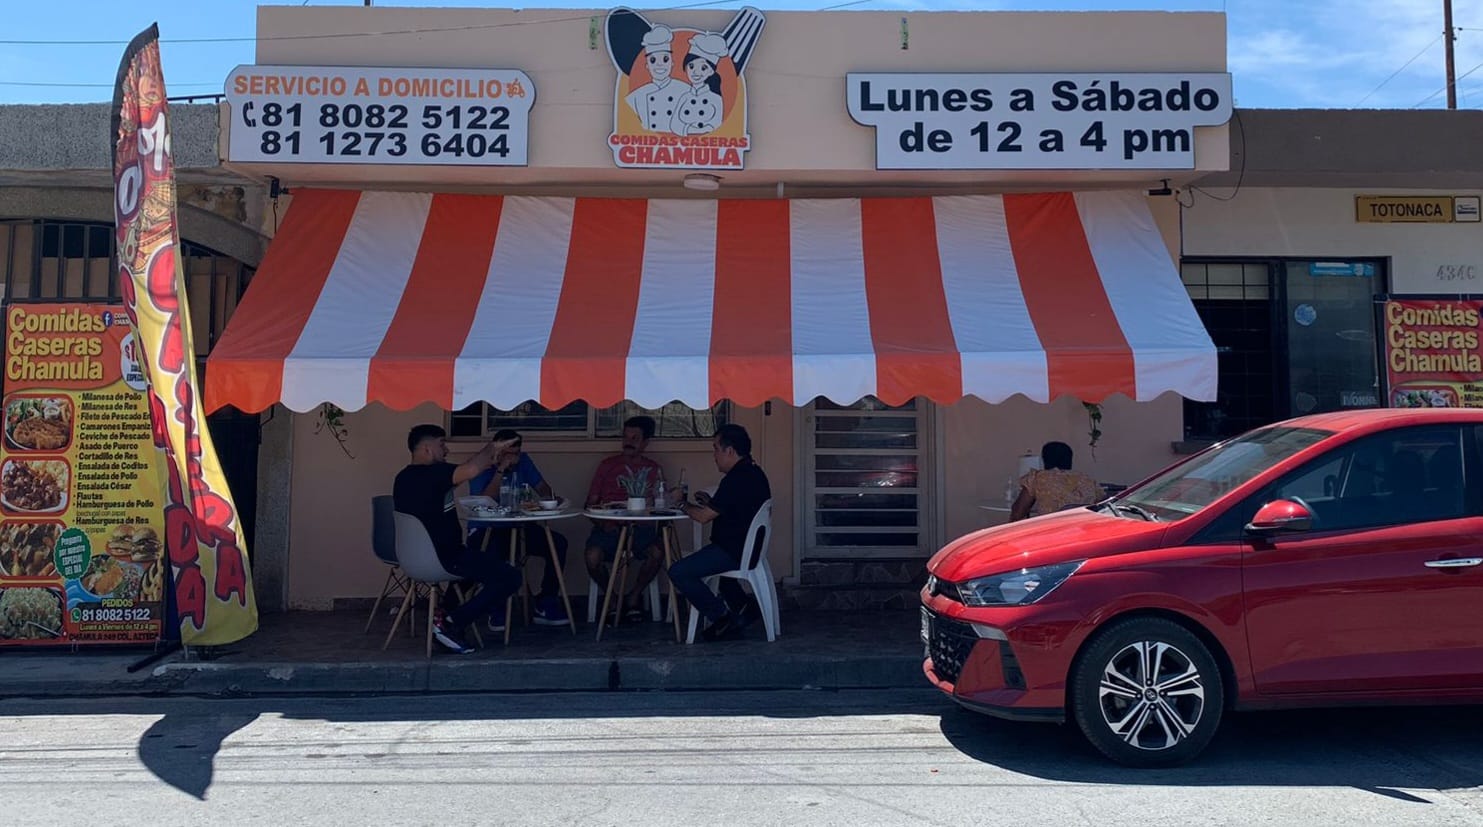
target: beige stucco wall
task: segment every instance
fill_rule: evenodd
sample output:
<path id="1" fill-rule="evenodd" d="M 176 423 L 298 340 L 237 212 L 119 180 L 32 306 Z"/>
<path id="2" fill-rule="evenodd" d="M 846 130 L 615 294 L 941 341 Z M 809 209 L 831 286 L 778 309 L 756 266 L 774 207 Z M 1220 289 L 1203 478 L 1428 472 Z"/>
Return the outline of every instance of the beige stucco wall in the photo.
<path id="1" fill-rule="evenodd" d="M 1483 292 L 1483 224 L 1369 224 L 1355 221 L 1355 195 L 1478 195 L 1478 191 L 1286 188 L 1243 188 L 1232 201 L 1222 202 L 1195 193 L 1194 205 L 1184 215 L 1184 254 L 1198 256 L 1390 257 L 1392 292 L 1399 294 L 1450 294 Z M 1473 279 L 1438 277 L 1449 268 L 1471 268 Z"/>
<path id="2" fill-rule="evenodd" d="M 1112 13 L 918 12 L 833 12 L 771 12 L 745 76 L 749 95 L 748 124 L 753 143 L 744 171 L 724 173 L 727 194 L 773 195 L 777 184 L 821 188 L 897 187 L 925 183 L 956 187 L 975 183 L 1022 188 L 1106 185 L 1189 177 L 1177 171 L 874 172 L 874 130 L 854 123 L 847 112 L 845 75 L 850 72 L 1225 72 L 1226 17 L 1219 13 L 1116 12 Z M 290 182 L 339 182 L 359 186 L 414 186 L 432 183 L 449 188 L 582 183 L 594 195 L 600 187 L 653 186 L 681 192 L 681 171 L 616 169 L 606 140 L 612 128 L 615 77 L 600 27 L 607 10 L 416 9 L 387 7 L 266 6 L 259 9 L 257 65 L 394 66 L 521 69 L 538 89 L 530 120 L 531 148 L 528 168 L 425 167 L 298 164 L 254 167 Z M 1199 170 L 1223 170 L 1229 166 L 1227 126 L 1198 129 L 1195 154 Z M 643 11 L 652 22 L 720 31 L 735 11 Z M 902 20 L 909 31 L 908 49 L 901 48 Z M 342 36 L 359 32 L 388 33 L 366 38 Z M 590 38 L 594 18 L 599 26 L 597 39 Z"/>

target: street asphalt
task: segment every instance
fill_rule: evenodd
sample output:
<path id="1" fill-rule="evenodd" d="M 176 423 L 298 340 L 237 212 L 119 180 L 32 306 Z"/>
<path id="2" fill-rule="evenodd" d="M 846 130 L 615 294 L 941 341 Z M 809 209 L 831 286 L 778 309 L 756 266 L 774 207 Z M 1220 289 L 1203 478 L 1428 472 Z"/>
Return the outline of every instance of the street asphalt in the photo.
<path id="1" fill-rule="evenodd" d="M 76 820 L 113 824 L 253 824 L 852 825 L 963 824 L 1050 825 L 1483 825 L 1483 708 L 1383 709 L 1234 715 L 1205 757 L 1185 768 L 1139 772 L 1109 765 L 1064 727 L 994 721 L 960 710 L 931 690 L 595 693 L 223 699 L 165 698 L 10 700 L 0 706 L 0 800 L 7 825 L 47 825 Z"/>

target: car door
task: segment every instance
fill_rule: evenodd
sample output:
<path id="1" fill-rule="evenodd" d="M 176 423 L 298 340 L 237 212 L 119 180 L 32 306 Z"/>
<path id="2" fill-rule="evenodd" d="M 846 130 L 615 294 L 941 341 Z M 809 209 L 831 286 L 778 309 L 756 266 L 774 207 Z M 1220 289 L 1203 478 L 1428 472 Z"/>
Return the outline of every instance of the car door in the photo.
<path id="1" fill-rule="evenodd" d="M 1264 539 L 1247 538 L 1243 558 L 1244 610 L 1254 681 L 1263 695 L 1483 688 L 1483 521 L 1478 488 L 1479 474 L 1472 426 L 1424 426 L 1391 430 L 1341 446 L 1297 470 L 1242 506 L 1253 514 L 1266 501 L 1281 498 L 1304 500 L 1316 517 L 1311 530 Z"/>

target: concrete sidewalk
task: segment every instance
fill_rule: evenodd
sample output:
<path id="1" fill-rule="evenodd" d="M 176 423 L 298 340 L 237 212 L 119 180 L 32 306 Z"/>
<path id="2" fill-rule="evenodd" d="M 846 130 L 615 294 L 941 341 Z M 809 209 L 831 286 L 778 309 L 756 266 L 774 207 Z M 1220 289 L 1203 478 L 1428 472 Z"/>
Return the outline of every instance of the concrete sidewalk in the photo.
<path id="1" fill-rule="evenodd" d="M 768 644 L 757 622 L 743 640 L 687 646 L 675 643 L 671 625 L 645 621 L 606 630 L 601 643 L 594 641 L 595 629 L 579 621 L 575 637 L 570 628 L 515 625 L 508 648 L 486 631 L 486 646 L 473 655 L 455 656 L 436 647 L 432 659 L 425 658 L 421 624 L 416 639 L 402 632 L 384 652 L 381 647 L 391 620 L 380 616 L 370 634 L 363 634 L 366 612 L 288 612 L 264 617 L 259 631 L 240 643 L 207 652 L 175 653 L 134 673 L 126 671 L 150 652 L 88 649 L 71 652 L 0 651 L 0 697 L 87 697 L 133 695 L 263 696 L 272 695 L 358 695 L 400 693 L 614 691 L 664 690 L 909 688 L 923 686 L 917 613 L 898 611 L 843 613 L 785 612 L 779 640 Z"/>

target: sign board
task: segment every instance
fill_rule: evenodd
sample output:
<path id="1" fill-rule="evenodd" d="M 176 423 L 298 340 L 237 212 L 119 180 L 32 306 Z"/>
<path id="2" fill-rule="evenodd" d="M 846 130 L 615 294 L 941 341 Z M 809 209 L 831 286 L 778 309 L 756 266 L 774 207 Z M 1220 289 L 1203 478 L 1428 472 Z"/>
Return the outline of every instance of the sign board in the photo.
<path id="1" fill-rule="evenodd" d="M 237 66 L 226 80 L 226 98 L 232 109 L 227 161 L 247 163 L 286 163 L 523 166 L 528 163 L 529 115 L 536 92 L 526 73 L 516 70 L 267 66 Z"/>
<path id="2" fill-rule="evenodd" d="M 1383 196 L 1361 195 L 1355 197 L 1356 221 L 1361 223 L 1480 223 L 1480 197 L 1439 195 L 1417 196 Z"/>
<path id="3" fill-rule="evenodd" d="M 1195 127 L 1224 125 L 1232 115 L 1230 74 L 954 74 L 850 73 L 847 77 L 847 106 L 853 120 L 876 131 L 876 165 L 878 169 L 1190 169 L 1194 167 Z"/>
<path id="4" fill-rule="evenodd" d="M 748 90 L 743 71 L 749 66 L 766 20 L 755 8 L 742 8 L 720 33 L 653 23 L 629 8 L 612 9 L 605 21 L 605 35 L 609 56 L 617 72 L 614 99 L 614 125 L 608 141 L 616 166 L 630 168 L 717 170 L 741 169 L 751 144 L 747 126 Z"/>
<path id="5" fill-rule="evenodd" d="M 161 638 L 165 590 L 168 580 L 163 549 L 163 470 L 153 441 L 145 378 L 135 353 L 136 345 L 124 307 L 92 304 L 16 304 L 6 311 L 4 431 L 0 452 L 0 645 L 63 645 L 104 642 L 149 643 Z"/>
<path id="6" fill-rule="evenodd" d="M 1390 407 L 1483 407 L 1483 351 L 1480 347 L 1480 320 L 1483 316 L 1483 302 L 1475 300 L 1430 300 L 1409 299 L 1387 301 L 1384 306 L 1384 350 Z"/>

